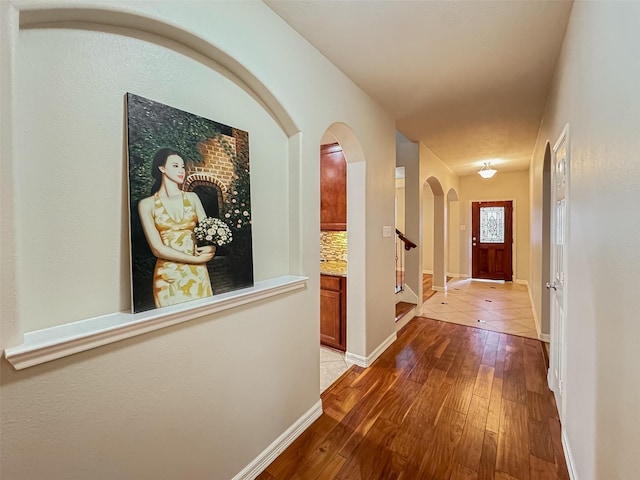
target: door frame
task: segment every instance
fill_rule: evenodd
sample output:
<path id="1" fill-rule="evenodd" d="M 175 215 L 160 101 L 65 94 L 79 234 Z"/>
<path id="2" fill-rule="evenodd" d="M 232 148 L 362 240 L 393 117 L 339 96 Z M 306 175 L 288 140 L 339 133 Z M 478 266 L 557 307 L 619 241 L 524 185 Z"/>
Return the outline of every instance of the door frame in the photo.
<path id="1" fill-rule="evenodd" d="M 516 278 L 517 266 L 517 207 L 517 202 L 515 198 L 502 198 L 498 199 L 492 198 L 490 199 L 485 198 L 481 199 L 472 199 L 468 201 L 467 232 L 467 276 L 472 279 L 473 270 L 472 239 L 473 234 L 472 229 L 472 220 L 473 202 L 493 202 L 512 201 L 512 268 L 513 272 L 512 279 L 513 284 L 521 282 Z"/>
<path id="2" fill-rule="evenodd" d="M 556 169 L 557 153 L 564 144 L 565 151 L 565 177 L 564 198 L 565 202 L 564 221 L 564 243 L 562 264 L 563 272 L 563 290 L 562 307 L 563 315 L 559 326 L 553 312 L 554 299 L 551 291 L 549 304 L 550 312 L 550 362 L 548 374 L 548 381 L 549 387 L 554 393 L 558 407 L 561 423 L 566 417 L 566 355 L 567 349 L 566 320 L 568 316 L 568 280 L 569 276 L 568 265 L 568 250 L 570 231 L 570 157 L 569 124 L 566 124 L 554 145 L 551 152 L 551 177 L 550 202 L 551 206 L 550 227 L 550 277 L 554 276 L 556 256 L 554 249 L 556 231 L 554 227 L 556 211 L 555 207 L 556 189 Z M 556 368 L 558 372 L 557 382 L 554 373 Z M 540 288 L 545 288 L 546 278 Z M 554 278 L 547 280 L 553 282 Z"/>

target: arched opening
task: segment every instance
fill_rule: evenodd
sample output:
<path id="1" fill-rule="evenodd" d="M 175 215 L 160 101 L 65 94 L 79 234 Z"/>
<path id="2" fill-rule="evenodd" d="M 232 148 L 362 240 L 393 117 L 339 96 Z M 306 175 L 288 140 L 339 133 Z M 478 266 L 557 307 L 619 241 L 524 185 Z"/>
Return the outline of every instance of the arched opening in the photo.
<path id="1" fill-rule="evenodd" d="M 433 196 L 433 237 L 432 241 L 433 249 L 433 282 L 432 289 L 438 291 L 446 291 L 446 232 L 445 197 L 443 188 L 439 180 L 432 176 L 427 178 L 424 188 L 428 185 Z M 425 239 L 426 244 L 429 239 Z"/>
<path id="2" fill-rule="evenodd" d="M 321 140 L 321 145 L 338 145 L 346 163 L 346 177 L 344 197 L 346 201 L 346 223 L 344 232 L 335 229 L 335 233 L 322 231 L 321 235 L 345 240 L 346 244 L 346 289 L 344 310 L 346 357 L 353 363 L 358 363 L 359 359 L 366 358 L 366 345 L 365 274 L 365 166 L 364 155 L 361 145 L 350 127 L 343 123 L 334 123 L 326 131 Z M 322 383 L 327 382 L 321 379 Z"/>
<path id="3" fill-rule="evenodd" d="M 197 66 L 204 75 L 225 77 L 221 83 L 225 88 L 238 90 L 238 97 L 243 98 L 266 117 L 264 122 L 278 135 L 287 135 L 290 144 L 295 146 L 299 141 L 296 135 L 298 129 L 293 120 L 266 86 L 237 60 L 231 57 L 218 47 L 190 32 L 156 18 L 111 9 L 93 8 L 60 8 L 29 5 L 28 7 L 15 6 L 16 14 L 6 21 L 14 24 L 11 29 L 12 45 L 26 42 L 22 37 L 35 36 L 34 45 L 46 44 L 43 39 L 52 38 L 59 42 L 68 31 L 75 36 L 83 35 L 106 49 L 112 48 L 114 43 L 104 39 L 118 36 L 123 41 L 134 43 L 138 41 L 163 49 L 173 58 L 178 58 L 186 64 Z M 77 263 L 95 262 L 90 270 L 99 272 L 100 282 L 77 282 L 81 287 L 83 283 L 90 289 L 101 283 L 110 287 L 101 289 L 101 296 L 92 295 L 98 305 L 89 313 L 121 311 L 124 305 L 130 304 L 131 289 L 127 281 L 131 269 L 129 255 L 120 254 L 130 248 L 127 232 L 122 227 L 122 220 L 129 216 L 128 207 L 120 195 L 112 195 L 119 200 L 113 205 L 109 204 L 110 212 L 120 210 L 119 214 L 108 217 L 101 215 L 85 216 L 90 222 L 81 234 L 87 236 L 100 230 L 92 225 L 98 225 L 106 231 L 119 231 L 125 234 L 111 236 L 105 235 L 105 254 L 82 260 Z M 42 316 L 25 315 L 26 322 L 16 322 L 10 326 L 10 336 L 20 343 L 23 332 L 64 323 L 69 318 L 81 318 L 86 313 L 81 309 L 76 309 L 73 314 L 69 313 L 74 307 L 56 310 L 56 316 L 47 317 L 47 324 L 33 323 Z M 115 145 L 111 138 L 122 134 L 110 127 L 108 134 L 103 136 L 101 148 L 92 145 L 96 150 L 92 160 L 97 164 L 105 164 L 102 157 L 115 158 L 108 150 Z M 263 276 L 277 275 L 279 266 L 286 263 L 287 256 L 291 257 L 289 272 L 296 273 L 294 257 L 300 247 L 294 244 L 288 251 L 283 247 L 276 267 L 262 266 Z M 103 114 L 122 110 L 121 96 L 117 101 L 98 100 L 102 115 L 98 115 L 97 110 L 83 106 L 85 111 L 91 111 L 95 118 L 117 118 Z M 82 98 L 84 91 L 76 86 L 86 85 L 87 91 L 94 80 L 91 76 L 91 82 L 73 84 L 75 89 L 65 87 L 57 97 L 51 96 L 51 102 L 57 101 L 71 91 L 80 90 L 76 98 Z M 31 55 L 40 54 L 42 48 L 33 48 L 27 51 L 22 49 L 12 54 L 22 62 Z M 109 183 L 103 191 L 114 191 L 127 186 L 121 184 L 120 177 L 105 177 Z M 299 149 L 290 148 L 289 165 L 300 164 Z M 88 135 L 78 135 L 79 141 L 72 143 L 80 149 L 90 140 Z M 290 238 L 301 237 L 297 223 L 290 227 Z M 289 201 L 289 209 L 296 208 L 299 203 L 294 190 Z M 11 225 L 20 224 L 20 220 L 13 215 L 6 220 Z M 31 302 L 26 301 L 21 304 L 16 299 L 14 309 L 19 310 Z M 16 141 L 13 145 L 6 146 L 8 152 L 14 151 L 16 145 L 25 143 Z M 5 161 L 18 167 L 19 163 L 16 157 Z M 13 122 L 8 128 L 18 131 L 19 122 Z M 69 112 L 83 109 L 73 104 L 69 106 Z M 95 81 L 105 83 L 102 76 L 95 74 Z M 106 262 L 106 258 L 119 258 L 120 262 Z M 267 250 L 271 246 L 265 241 L 260 248 Z M 101 58 L 100 65 L 107 65 L 106 59 Z M 76 181 L 77 186 L 90 184 Z M 67 197 L 61 197 L 58 202 L 63 203 Z M 88 67 L 85 72 L 97 73 Z M 118 116 L 118 128 L 123 123 Z M 12 241 L 21 242 L 17 235 Z M 18 95 L 18 102 L 26 101 Z M 132 75 L 131 85 L 136 85 Z M 59 139 L 62 145 L 67 139 Z M 163 82 L 148 82 L 154 85 Z M 90 98 L 96 98 L 94 91 Z M 17 277 L 12 271 L 10 277 Z M 20 231 L 17 227 L 10 230 Z M 222 250 L 217 256 L 222 257 Z M 73 303 L 60 301 L 65 304 Z"/>

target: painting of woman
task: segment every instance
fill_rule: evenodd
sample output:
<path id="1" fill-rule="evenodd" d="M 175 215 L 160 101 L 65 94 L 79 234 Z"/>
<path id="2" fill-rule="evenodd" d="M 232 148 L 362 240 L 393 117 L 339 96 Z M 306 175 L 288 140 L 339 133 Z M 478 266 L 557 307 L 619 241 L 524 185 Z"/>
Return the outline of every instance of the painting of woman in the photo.
<path id="1" fill-rule="evenodd" d="M 131 312 L 137 313 L 177 304 L 185 305 L 188 301 L 206 298 L 215 303 L 214 296 L 253 286 L 252 220 L 250 186 L 249 135 L 247 131 L 217 122 L 128 92 L 126 96 L 128 185 L 129 189 L 129 229 L 131 281 Z"/>
<path id="2" fill-rule="evenodd" d="M 198 247 L 195 242 L 194 229 L 197 223 L 207 217 L 198 195 L 192 192 L 185 192 L 181 189 L 185 179 L 185 164 L 181 153 L 170 149 L 164 148 L 157 151 L 152 162 L 151 174 L 155 182 L 148 197 L 142 199 L 138 204 L 138 211 L 144 234 L 153 255 L 157 258 L 153 274 L 153 296 L 156 307 L 162 307 L 211 296 L 212 290 L 206 263 L 212 259 L 215 253 L 215 246 Z"/>

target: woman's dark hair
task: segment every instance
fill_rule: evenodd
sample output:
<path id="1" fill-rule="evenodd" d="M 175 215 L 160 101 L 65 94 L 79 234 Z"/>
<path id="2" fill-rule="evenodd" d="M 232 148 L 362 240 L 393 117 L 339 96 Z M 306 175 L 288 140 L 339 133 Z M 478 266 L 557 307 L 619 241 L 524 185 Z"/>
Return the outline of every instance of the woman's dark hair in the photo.
<path id="1" fill-rule="evenodd" d="M 182 155 L 178 152 L 174 150 L 166 148 L 158 150 L 154 157 L 151 168 L 151 174 L 155 181 L 151 189 L 151 195 L 155 194 L 160 188 L 162 184 L 162 173 L 159 169 L 159 167 L 165 166 L 167 161 L 168 157 L 172 155 L 179 155 L 182 159 Z"/>

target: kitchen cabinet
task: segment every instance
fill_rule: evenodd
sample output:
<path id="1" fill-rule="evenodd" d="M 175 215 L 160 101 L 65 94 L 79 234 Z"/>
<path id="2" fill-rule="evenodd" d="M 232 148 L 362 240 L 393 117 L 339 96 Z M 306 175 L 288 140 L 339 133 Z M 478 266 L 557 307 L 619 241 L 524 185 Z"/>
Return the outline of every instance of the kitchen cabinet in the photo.
<path id="1" fill-rule="evenodd" d="M 321 230 L 336 230 L 343 231 L 347 229 L 347 201 L 346 197 L 347 179 L 347 164 L 342 149 L 338 143 L 321 146 L 320 179 L 321 201 Z"/>
<path id="2" fill-rule="evenodd" d="M 325 275 L 321 275 L 320 304 L 320 330 L 321 344 L 337 349 L 341 351 L 346 351 L 346 277 Z"/>

